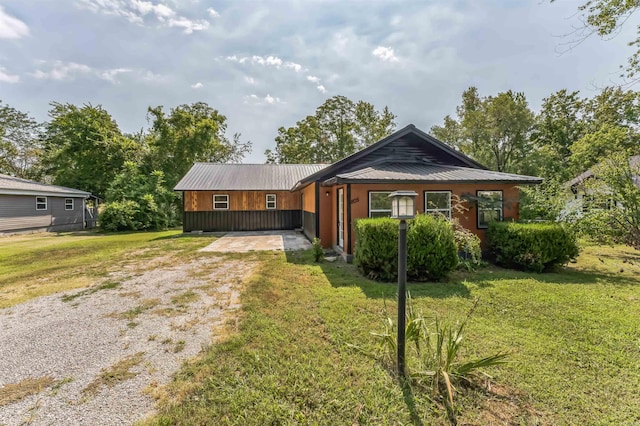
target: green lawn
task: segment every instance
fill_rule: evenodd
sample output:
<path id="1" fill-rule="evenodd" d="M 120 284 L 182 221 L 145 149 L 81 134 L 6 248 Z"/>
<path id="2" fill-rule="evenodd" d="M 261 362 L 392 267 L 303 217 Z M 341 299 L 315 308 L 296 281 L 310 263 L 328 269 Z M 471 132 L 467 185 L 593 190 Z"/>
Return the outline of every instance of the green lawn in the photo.
<path id="1" fill-rule="evenodd" d="M 373 350 L 374 344 L 369 331 L 381 331 L 382 312 L 394 313 L 395 285 L 371 282 L 358 276 L 351 264 L 312 264 L 310 252 L 296 255 L 255 255 L 263 265 L 244 292 L 244 309 L 238 331 L 224 343 L 212 346 L 200 359 L 184 367 L 162 401 L 160 413 L 150 424 L 421 424 L 447 423 L 446 415 L 429 400 L 430 392 L 420 389 L 402 391 L 392 374 L 376 361 L 350 348 L 349 343 Z M 626 248 L 587 247 L 576 263 L 555 274 L 529 274 L 491 267 L 475 273 L 456 273 L 449 282 L 410 285 L 414 306 L 425 314 L 453 320 L 462 319 L 477 296 L 482 300 L 467 330 L 465 357 L 471 358 L 509 350 L 511 363 L 487 371 L 493 376 L 491 391 L 464 388 L 459 396 L 460 424 L 640 424 L 640 253 Z"/>
<path id="2" fill-rule="evenodd" d="M 172 384 L 159 392 L 159 412 L 148 424 L 449 424 L 446 416 L 424 388 L 402 389 L 386 366 L 352 348 L 353 344 L 372 352 L 375 344 L 370 331 L 381 331 L 384 314 L 395 315 L 395 284 L 376 283 L 359 277 L 353 266 L 340 263 L 313 264 L 310 251 L 296 254 L 260 253 L 229 255 L 259 262 L 258 270 L 244 287 L 242 314 L 228 326 L 229 337 L 223 342 L 209 346 L 199 357 L 183 367 Z M 468 327 L 463 358 L 473 358 L 501 351 L 510 351 L 510 363 L 486 371 L 493 377 L 490 388 L 458 389 L 459 424 L 602 424 L 623 425 L 640 424 L 640 253 L 628 248 L 586 247 L 577 262 L 554 274 L 531 274 L 490 267 L 474 273 L 458 272 L 447 282 L 409 285 L 415 307 L 429 317 L 437 316 L 452 321 L 462 319 L 478 296 L 481 302 Z M 0 308 L 45 294 L 100 283 L 110 272 L 129 268 L 131 273 L 151 267 L 150 259 L 165 259 L 170 264 L 188 259 L 211 239 L 177 235 L 176 231 L 158 233 L 38 235 L 0 239 Z"/>

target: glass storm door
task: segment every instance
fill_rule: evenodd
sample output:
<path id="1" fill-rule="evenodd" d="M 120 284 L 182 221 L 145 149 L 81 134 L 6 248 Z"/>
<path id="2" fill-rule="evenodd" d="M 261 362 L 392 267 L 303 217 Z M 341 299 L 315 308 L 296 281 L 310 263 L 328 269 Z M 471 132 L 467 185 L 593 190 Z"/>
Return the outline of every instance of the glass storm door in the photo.
<path id="1" fill-rule="evenodd" d="M 338 246 L 343 249 L 344 245 L 344 199 L 343 195 L 344 189 L 340 188 L 337 192 L 337 198 L 338 198 L 337 202 L 338 208 L 337 207 L 338 225 Z"/>

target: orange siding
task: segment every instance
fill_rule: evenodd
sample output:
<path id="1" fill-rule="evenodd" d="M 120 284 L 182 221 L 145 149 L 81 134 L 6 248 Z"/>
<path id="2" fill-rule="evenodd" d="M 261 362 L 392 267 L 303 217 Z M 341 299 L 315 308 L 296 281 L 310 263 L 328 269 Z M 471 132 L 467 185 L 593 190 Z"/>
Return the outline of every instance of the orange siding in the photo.
<path id="1" fill-rule="evenodd" d="M 304 203 L 303 210 L 308 212 L 315 213 L 315 189 L 316 183 L 314 182 L 303 189 L 302 192 L 304 195 Z"/>
<path id="2" fill-rule="evenodd" d="M 347 218 L 345 217 L 345 239 L 351 234 L 352 241 L 352 252 L 355 248 L 355 219 L 368 217 L 369 191 L 381 191 L 412 190 L 418 193 L 416 200 L 416 207 L 417 213 L 424 213 L 424 191 L 452 191 L 452 204 L 455 204 L 455 198 L 468 194 L 475 197 L 478 190 L 502 190 L 504 203 L 503 213 L 504 219 L 517 219 L 519 215 L 518 206 L 519 192 L 518 188 L 511 184 L 387 184 L 351 184 L 351 198 L 346 200 L 347 190 L 345 184 L 345 216 L 348 212 L 347 205 L 351 203 L 351 233 L 346 230 Z M 337 245 L 337 226 L 336 187 L 320 187 L 321 201 L 320 234 L 324 246 Z M 461 225 L 475 233 L 484 241 L 486 230 L 477 228 L 476 207 L 464 201 L 462 205 L 468 210 L 461 213 L 453 212 L 453 217 L 458 219 Z M 345 241 L 345 250 L 349 242 Z M 324 196 L 329 191 L 329 197 Z M 328 240 L 332 244 L 327 244 Z"/>
<path id="3" fill-rule="evenodd" d="M 300 210 L 300 193 L 294 193 L 287 191 L 185 191 L 185 211 L 213 211 L 213 195 L 229 195 L 229 210 L 234 211 L 247 211 L 266 210 L 266 194 L 276 194 L 276 204 L 277 210 Z"/>

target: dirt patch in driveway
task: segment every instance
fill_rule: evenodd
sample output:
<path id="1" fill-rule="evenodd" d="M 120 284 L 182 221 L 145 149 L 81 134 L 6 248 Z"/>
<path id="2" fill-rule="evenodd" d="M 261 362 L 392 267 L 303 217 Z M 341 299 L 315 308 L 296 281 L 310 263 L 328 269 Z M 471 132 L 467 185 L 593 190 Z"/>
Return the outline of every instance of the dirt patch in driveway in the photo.
<path id="1" fill-rule="evenodd" d="M 44 297 L 0 311 L 0 388 L 43 377 L 53 378 L 46 387 L 35 392 L 26 392 L 22 399 L 0 407 L 0 425 L 35 424 L 131 424 L 153 412 L 154 400 L 147 390 L 166 384 L 186 359 L 193 357 L 219 336 L 224 325 L 239 306 L 241 284 L 253 271 L 254 263 L 240 260 L 206 256 L 168 267 L 163 258 L 159 268 L 147 269 L 149 260 L 138 269 L 143 272 L 131 277 L 132 269 L 115 273 L 94 287 Z"/>

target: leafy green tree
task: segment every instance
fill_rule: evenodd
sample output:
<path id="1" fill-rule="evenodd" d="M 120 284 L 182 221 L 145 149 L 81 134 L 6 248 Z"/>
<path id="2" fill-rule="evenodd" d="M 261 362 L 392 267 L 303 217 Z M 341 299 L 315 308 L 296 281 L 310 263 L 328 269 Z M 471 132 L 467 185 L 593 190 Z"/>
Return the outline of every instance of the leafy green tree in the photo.
<path id="1" fill-rule="evenodd" d="M 336 96 L 327 100 L 317 108 L 315 114 L 307 117 L 297 122 L 296 126 L 288 128 L 280 127 L 276 139 L 276 145 L 274 150 L 268 149 L 265 153 L 268 163 L 332 163 L 352 154 L 391 134 L 395 128 L 395 115 L 386 107 L 381 111 L 377 111 L 373 105 L 363 101 L 354 102 L 343 96 Z"/>
<path id="2" fill-rule="evenodd" d="M 586 190 L 590 195 L 586 208 L 587 212 L 578 220 L 579 229 L 588 235 L 602 242 L 612 242 L 626 244 L 640 251 L 640 157 L 634 157 L 630 159 L 625 153 L 618 153 L 603 161 L 593 168 L 594 177 L 585 184 Z"/>
<path id="3" fill-rule="evenodd" d="M 463 92 L 462 103 L 457 109 L 458 118 L 457 122 L 450 117 L 446 118 L 443 127 L 434 126 L 435 133 L 445 138 L 444 142 L 453 146 L 494 170 L 505 172 L 522 172 L 524 168 L 524 160 L 530 152 L 530 141 L 529 137 L 535 116 L 529 108 L 524 94 L 511 91 L 500 93 L 496 96 L 480 97 L 477 88 L 472 87 Z"/>
<path id="4" fill-rule="evenodd" d="M 586 101 L 579 97 L 579 92 L 569 92 L 564 89 L 550 95 L 543 100 L 540 113 L 536 116 L 531 137 L 533 149 L 529 158 L 533 174 L 561 183 L 571 178 L 576 173 L 570 168 L 571 146 L 585 134 L 587 126 L 584 117 L 584 108 Z"/>
<path id="5" fill-rule="evenodd" d="M 164 111 L 162 106 L 147 109 L 149 116 L 152 121 L 151 130 L 146 140 L 149 152 L 146 161 L 147 170 L 159 170 L 164 173 L 167 188 L 172 188 L 182 178 L 195 162 L 201 161 L 214 162 L 239 162 L 245 154 L 251 151 L 251 142 L 244 143 L 240 141 L 240 134 L 235 134 L 231 140 L 226 137 L 227 121 L 226 117 L 202 101 L 189 105 L 182 105 L 171 109 L 168 116 Z"/>
<path id="6" fill-rule="evenodd" d="M 133 162 L 126 162 L 120 173 L 116 175 L 106 194 L 107 202 L 100 217 L 100 223 L 102 228 L 109 231 L 136 230 L 158 230 L 177 225 L 180 215 L 175 207 L 175 200 L 179 197 L 165 186 L 163 171 L 154 171 L 149 174 L 142 172 L 138 165 Z"/>
<path id="7" fill-rule="evenodd" d="M 100 106 L 84 105 L 80 107 L 70 104 L 52 103 L 52 108 L 49 113 L 51 120 L 46 126 L 44 134 L 44 144 L 43 163 L 47 174 L 52 176 L 54 184 L 71 187 L 87 191 L 102 198 L 106 195 L 107 189 L 126 161 L 136 158 L 141 147 L 134 141 L 122 135 L 118 126 L 107 111 Z"/>
<path id="8" fill-rule="evenodd" d="M 628 21 L 630 17 L 640 6 L 639 0 L 588 0 L 578 7 L 578 11 L 582 14 L 583 20 L 585 27 L 578 30 L 575 44 L 580 42 L 594 33 L 605 39 L 612 38 L 617 34 L 622 26 Z M 635 49 L 629 58 L 626 66 L 619 66 L 623 70 L 621 77 L 626 77 L 631 79 L 635 79 L 640 71 L 640 27 L 638 27 L 637 37 L 629 42 L 628 45 Z M 556 0 L 549 0 L 553 2 Z"/>
<path id="9" fill-rule="evenodd" d="M 17 110 L 5 104 L 0 104 L 0 173 L 31 179 L 40 179 L 39 161 L 41 153 L 41 142 L 40 135 L 42 126 L 27 114 Z"/>
<path id="10" fill-rule="evenodd" d="M 630 129 L 608 124 L 604 124 L 597 130 L 584 136 L 573 144 L 571 148 L 572 153 L 571 162 L 575 171 L 585 171 L 605 158 L 615 153 L 621 153 L 627 156 L 637 153 L 638 148 L 637 139 Z"/>

